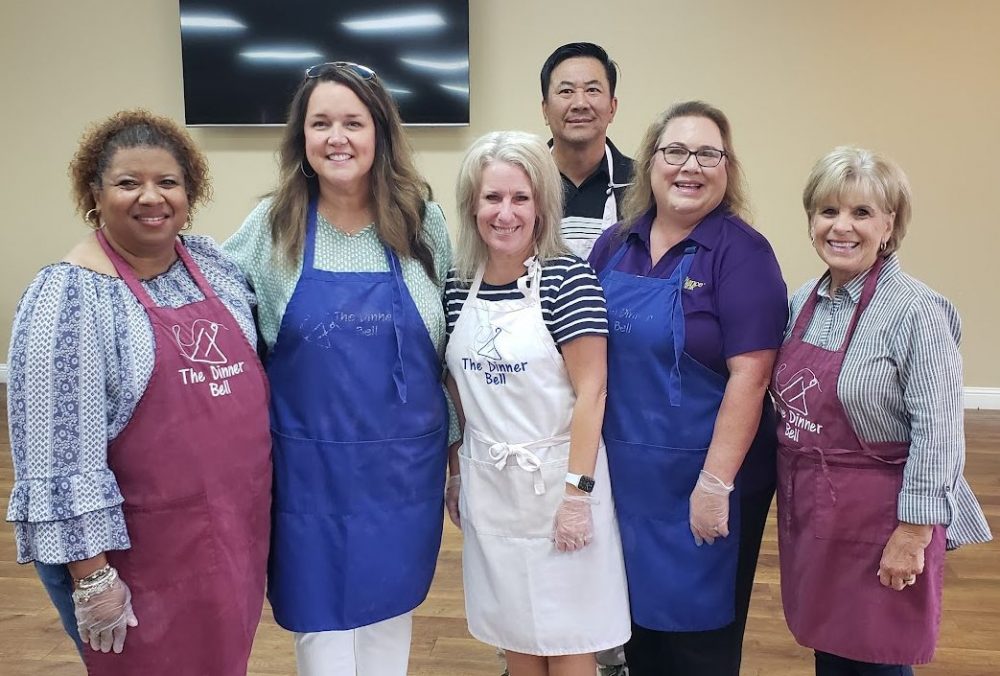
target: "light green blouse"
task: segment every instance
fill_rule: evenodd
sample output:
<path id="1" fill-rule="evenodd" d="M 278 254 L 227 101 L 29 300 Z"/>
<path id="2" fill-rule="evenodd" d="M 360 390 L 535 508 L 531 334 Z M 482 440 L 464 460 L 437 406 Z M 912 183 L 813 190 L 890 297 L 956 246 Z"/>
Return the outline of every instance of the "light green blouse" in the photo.
<path id="1" fill-rule="evenodd" d="M 293 267 L 281 264 L 279 259 L 272 260 L 272 243 L 268 212 L 271 200 L 267 198 L 259 203 L 246 219 L 240 229 L 223 244 L 223 248 L 238 264 L 257 296 L 259 332 L 269 350 L 274 347 L 285 310 L 301 275 L 302 260 Z M 436 348 L 442 355 L 445 341 L 445 321 L 442 302 L 444 281 L 451 264 L 451 246 L 443 213 L 438 203 L 428 202 L 424 222 L 426 238 L 433 255 L 436 279 L 429 279 L 420 263 L 414 258 L 400 258 L 403 279 Z M 340 272 L 385 272 L 389 269 L 382 245 L 372 224 L 352 235 L 340 231 L 318 214 L 314 265 L 320 270 Z"/>
<path id="2" fill-rule="evenodd" d="M 269 198 L 260 202 L 248 216 L 239 230 L 223 244 L 223 248 L 237 263 L 257 295 L 259 332 L 268 349 L 273 349 L 284 313 L 301 275 L 302 264 L 301 259 L 294 267 L 282 264 L 279 257 L 272 261 L 272 241 L 268 213 L 271 202 Z M 435 279 L 428 278 L 421 264 L 415 258 L 400 258 L 403 279 L 439 355 L 443 357 L 446 328 L 442 298 L 445 278 L 451 265 L 451 247 L 443 211 L 437 203 L 427 202 L 424 221 L 425 238 L 433 254 Z M 340 272 L 384 272 L 389 270 L 383 247 L 372 224 L 352 235 L 339 231 L 318 213 L 314 265 L 320 270 Z M 449 398 L 451 442 L 459 437 L 457 421 Z"/>

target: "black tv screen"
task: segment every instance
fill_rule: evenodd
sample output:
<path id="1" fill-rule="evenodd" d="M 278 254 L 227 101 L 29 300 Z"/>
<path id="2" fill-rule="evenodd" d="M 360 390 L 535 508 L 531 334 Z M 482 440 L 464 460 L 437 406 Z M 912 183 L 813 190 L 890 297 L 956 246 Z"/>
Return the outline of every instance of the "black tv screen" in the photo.
<path id="1" fill-rule="evenodd" d="M 339 60 L 362 64 L 373 69 L 397 102 L 404 123 L 411 125 L 463 125 L 469 123 L 469 21 L 468 0 L 369 0 L 348 2 L 336 0 L 179 0 L 186 123 L 193 126 L 226 125 L 280 125 L 285 122 L 288 104 L 308 65 Z"/>

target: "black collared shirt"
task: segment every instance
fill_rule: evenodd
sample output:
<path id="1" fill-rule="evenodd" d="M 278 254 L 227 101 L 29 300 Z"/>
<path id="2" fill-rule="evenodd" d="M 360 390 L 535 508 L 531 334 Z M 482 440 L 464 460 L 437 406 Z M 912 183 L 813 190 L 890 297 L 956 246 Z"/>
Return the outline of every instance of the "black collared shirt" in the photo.
<path id="1" fill-rule="evenodd" d="M 577 187 L 567 176 L 561 174 L 565 196 L 564 217 L 573 216 L 598 219 L 602 218 L 608 195 L 607 191 L 610 180 L 606 159 L 602 157 L 597 169 Z M 618 218 L 621 217 L 622 198 L 627 184 L 631 182 L 633 171 L 633 160 L 621 153 L 608 138 L 607 144 L 611 151 L 614 183 L 617 187 L 613 188 L 617 203 Z M 550 148 L 553 143 L 551 139 L 549 143 Z"/>

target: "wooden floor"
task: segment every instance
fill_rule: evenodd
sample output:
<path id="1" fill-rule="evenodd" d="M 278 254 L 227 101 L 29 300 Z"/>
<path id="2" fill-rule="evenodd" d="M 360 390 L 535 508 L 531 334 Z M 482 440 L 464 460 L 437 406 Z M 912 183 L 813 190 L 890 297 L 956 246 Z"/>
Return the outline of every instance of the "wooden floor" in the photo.
<path id="1" fill-rule="evenodd" d="M 995 676 L 1000 673 L 1000 542 L 968 547 L 948 555 L 942 632 L 935 663 L 916 670 L 920 676 Z M 8 523 L 0 534 L 0 673 L 11 676 L 82 676 L 85 672 L 31 567 L 14 564 L 13 533 Z M 493 650 L 471 638 L 466 631 L 461 575 L 461 541 L 458 531 L 447 522 L 436 578 L 427 601 L 417 609 L 409 674 L 413 676 L 498 676 L 501 670 Z M 778 581 L 776 537 L 773 510 L 764 539 L 747 629 L 743 676 L 784 676 L 812 674 L 811 653 L 795 644 L 785 626 L 781 610 Z M 1000 412 L 969 412 L 967 416 L 968 458 L 966 474 L 983 505 L 995 533 L 1000 529 Z M 250 676 L 289 676 L 295 674 L 290 635 L 276 625 L 265 607 L 250 666 Z M 0 385 L 0 502 L 5 508 L 12 482 L 6 421 L 5 389 Z"/>

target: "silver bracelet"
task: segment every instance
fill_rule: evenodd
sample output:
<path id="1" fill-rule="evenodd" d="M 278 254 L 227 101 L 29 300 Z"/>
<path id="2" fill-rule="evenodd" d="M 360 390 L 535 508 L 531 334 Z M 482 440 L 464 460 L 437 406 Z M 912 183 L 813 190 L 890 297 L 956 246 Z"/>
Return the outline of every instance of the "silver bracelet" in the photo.
<path id="1" fill-rule="evenodd" d="M 119 578 L 117 570 L 108 564 L 80 580 L 75 581 L 76 588 L 71 596 L 76 604 L 84 603 L 94 596 L 103 593 L 112 587 Z"/>

